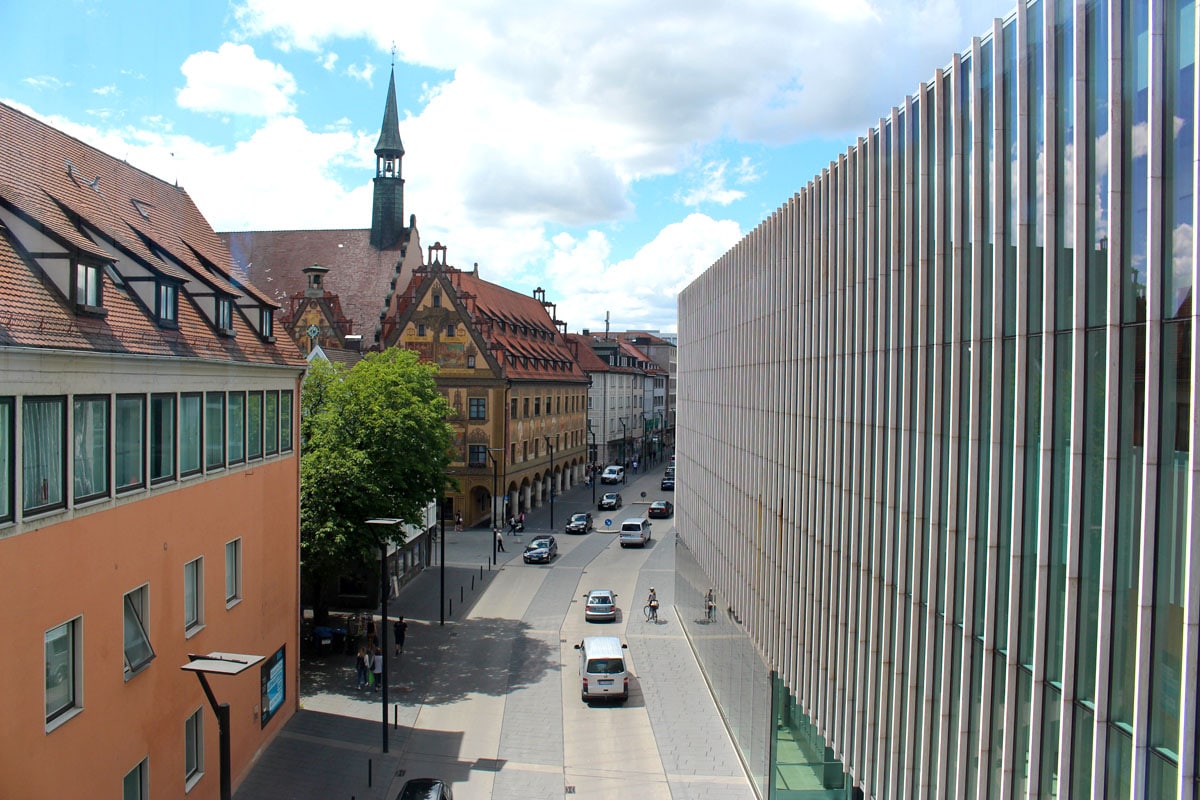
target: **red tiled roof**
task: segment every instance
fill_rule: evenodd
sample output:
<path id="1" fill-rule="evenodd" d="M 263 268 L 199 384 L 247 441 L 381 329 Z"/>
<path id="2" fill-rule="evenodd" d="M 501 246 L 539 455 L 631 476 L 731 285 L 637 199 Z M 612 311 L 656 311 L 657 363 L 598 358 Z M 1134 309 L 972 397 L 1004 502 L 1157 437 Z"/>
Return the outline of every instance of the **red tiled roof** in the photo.
<path id="1" fill-rule="evenodd" d="M 367 345 L 374 343 L 381 312 L 386 308 L 391 291 L 408 284 L 412 268 L 400 266 L 406 243 L 411 241 L 419 258 L 420 245 L 413 229 L 395 247 L 380 251 L 369 245 L 370 229 L 306 230 L 225 232 L 219 234 L 228 245 L 235 261 L 251 282 L 282 306 L 288 306 L 290 298 L 305 291 L 308 281 L 303 269 L 316 264 L 330 269 L 323 277 L 322 289 L 338 297 L 344 314 L 353 323 L 353 333 L 362 336 Z"/>
<path id="2" fill-rule="evenodd" d="M 245 294 L 258 298 L 256 289 L 234 285 L 231 256 L 187 193 L 6 105 L 0 103 L 0 205 L 13 226 L 0 223 L 0 345 L 180 356 L 303 366 L 305 362 L 292 342 L 271 343 L 260 337 L 239 310 L 233 313 L 234 338 L 220 335 L 187 294 L 192 289 L 215 290 L 236 301 Z M 67 254 L 73 247 L 112 265 L 113 273 L 101 270 L 103 317 L 79 313 L 39 265 L 44 234 L 56 243 L 51 248 Z M 161 327 L 124 283 L 124 278 L 148 273 L 181 281 L 177 329 Z"/>

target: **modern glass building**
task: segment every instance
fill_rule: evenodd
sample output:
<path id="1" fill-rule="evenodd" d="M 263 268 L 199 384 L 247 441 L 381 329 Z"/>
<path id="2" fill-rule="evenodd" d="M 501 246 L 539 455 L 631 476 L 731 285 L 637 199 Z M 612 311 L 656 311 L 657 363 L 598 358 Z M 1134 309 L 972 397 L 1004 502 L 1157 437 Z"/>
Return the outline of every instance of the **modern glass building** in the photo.
<path id="1" fill-rule="evenodd" d="M 1100 798 L 1196 798 L 1200 532 L 1195 309 L 1197 26 L 1194 0 L 1034 0 L 970 44 L 688 287 L 679 300 L 678 599 L 703 624 L 688 626 L 698 655 L 764 797 Z M 713 587 L 717 611 L 710 622 L 703 602 Z"/>

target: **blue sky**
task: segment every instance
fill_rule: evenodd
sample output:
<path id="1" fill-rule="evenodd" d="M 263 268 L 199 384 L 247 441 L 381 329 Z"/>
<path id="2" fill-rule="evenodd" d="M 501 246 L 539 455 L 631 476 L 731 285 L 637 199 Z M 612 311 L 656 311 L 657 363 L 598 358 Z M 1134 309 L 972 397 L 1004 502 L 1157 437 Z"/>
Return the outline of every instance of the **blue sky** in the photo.
<path id="1" fill-rule="evenodd" d="M 188 191 L 216 230 L 364 228 L 370 224 L 371 180 L 393 49 L 403 138 L 406 214 L 415 213 L 425 248 L 437 240 L 448 246 L 448 261 L 523 294 L 542 286 L 571 331 L 603 328 L 606 312 L 614 329 L 676 330 L 675 295 L 868 129 L 1014 6 L 1012 0 L 659 0 L 550 1 L 243 0 L 187 3 L 80 0 L 0 1 L 0 99 Z"/>

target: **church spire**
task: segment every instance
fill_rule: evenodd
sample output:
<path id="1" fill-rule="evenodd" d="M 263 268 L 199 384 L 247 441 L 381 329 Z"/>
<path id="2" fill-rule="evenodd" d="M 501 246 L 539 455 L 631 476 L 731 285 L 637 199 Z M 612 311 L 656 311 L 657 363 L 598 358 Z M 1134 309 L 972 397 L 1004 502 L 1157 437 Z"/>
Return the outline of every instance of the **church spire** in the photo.
<path id="1" fill-rule="evenodd" d="M 370 243 L 376 249 L 385 249 L 394 245 L 404 232 L 403 215 L 403 183 L 401 164 L 404 150 L 399 131 L 399 119 L 396 96 L 394 64 L 390 79 L 381 132 L 375 150 L 377 158 Z"/>

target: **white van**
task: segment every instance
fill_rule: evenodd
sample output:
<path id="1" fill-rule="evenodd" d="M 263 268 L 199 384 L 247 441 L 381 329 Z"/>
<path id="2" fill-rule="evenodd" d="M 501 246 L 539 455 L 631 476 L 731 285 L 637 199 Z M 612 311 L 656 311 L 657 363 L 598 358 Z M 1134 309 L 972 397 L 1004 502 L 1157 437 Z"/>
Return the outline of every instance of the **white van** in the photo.
<path id="1" fill-rule="evenodd" d="M 628 647 L 615 636 L 593 636 L 584 638 L 580 644 L 575 645 L 575 649 L 580 651 L 579 672 L 582 684 L 581 699 L 585 702 L 594 699 L 608 698 L 623 702 L 629 698 L 629 679 L 623 651 Z"/>
<path id="2" fill-rule="evenodd" d="M 602 484 L 612 484 L 621 483 L 624 478 L 624 467 L 617 465 L 610 465 L 605 468 L 600 479 Z"/>
<path id="3" fill-rule="evenodd" d="M 619 541 L 622 548 L 629 546 L 643 547 L 651 538 L 651 524 L 646 518 L 631 518 L 623 521 L 619 535 Z"/>

